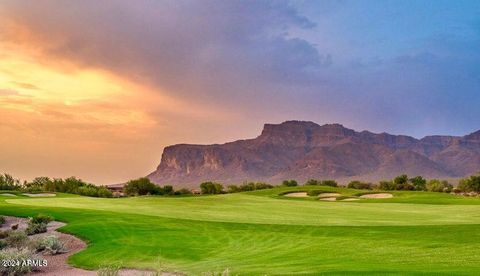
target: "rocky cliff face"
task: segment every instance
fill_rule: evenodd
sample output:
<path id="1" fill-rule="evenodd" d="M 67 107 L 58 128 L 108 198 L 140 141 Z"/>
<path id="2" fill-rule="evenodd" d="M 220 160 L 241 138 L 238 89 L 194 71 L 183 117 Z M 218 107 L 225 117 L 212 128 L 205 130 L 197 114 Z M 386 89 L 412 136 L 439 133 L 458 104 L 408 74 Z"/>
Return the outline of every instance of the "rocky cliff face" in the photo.
<path id="1" fill-rule="evenodd" d="M 224 183 L 240 183 L 244 181 L 265 181 L 276 183 L 284 179 L 295 179 L 302 181 L 311 178 L 323 179 L 327 178 L 377 180 L 391 177 L 404 173 L 429 177 L 450 178 L 462 177 L 480 171 L 480 131 L 463 137 L 443 136 L 428 136 L 420 140 L 408 136 L 372 133 L 367 131 L 357 132 L 337 124 L 318 125 L 312 122 L 288 121 L 281 124 L 266 124 L 260 136 L 254 139 L 236 141 L 220 145 L 192 145 L 182 144 L 165 147 L 159 167 L 147 177 L 159 184 L 173 184 L 177 186 L 196 186 L 203 181 L 215 180 Z"/>

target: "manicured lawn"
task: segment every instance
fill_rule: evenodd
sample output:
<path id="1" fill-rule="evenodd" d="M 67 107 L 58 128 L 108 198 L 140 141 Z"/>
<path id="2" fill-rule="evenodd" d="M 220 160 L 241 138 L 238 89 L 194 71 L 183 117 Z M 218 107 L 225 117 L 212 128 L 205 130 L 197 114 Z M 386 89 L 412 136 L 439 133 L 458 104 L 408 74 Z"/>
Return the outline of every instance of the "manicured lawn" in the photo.
<path id="1" fill-rule="evenodd" d="M 307 187 L 280 188 L 237 194 L 195 197 L 147 197 L 112 199 L 103 199 L 61 195 L 55 198 L 0 197 L 0 213 L 6 215 L 29 216 L 42 212 L 69 223 L 62 229 L 89 241 L 89 248 L 71 257 L 70 262 L 76 266 L 92 269 L 107 265 L 118 264 L 125 267 L 148 268 L 185 272 L 190 275 L 200 275 L 205 272 L 221 272 L 228 268 L 232 273 L 242 275 L 341 274 L 446 274 L 480 274 L 480 199 L 459 197 L 447 194 L 420 192 L 394 192 L 395 197 L 391 199 L 364 200 L 353 202 L 324 202 L 309 198 L 288 198 L 278 195 L 287 191 L 321 190 L 338 192 L 347 196 L 355 195 L 366 191 L 311 186 Z"/>

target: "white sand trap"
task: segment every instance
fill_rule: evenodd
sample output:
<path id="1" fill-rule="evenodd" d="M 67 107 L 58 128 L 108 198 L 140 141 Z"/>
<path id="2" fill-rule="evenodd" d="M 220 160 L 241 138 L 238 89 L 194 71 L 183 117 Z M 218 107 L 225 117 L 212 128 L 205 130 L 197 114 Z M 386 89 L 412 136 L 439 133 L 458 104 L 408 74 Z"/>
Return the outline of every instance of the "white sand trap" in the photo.
<path id="1" fill-rule="evenodd" d="M 320 200 L 325 201 L 336 201 L 336 197 L 327 197 L 323 198 L 320 198 Z"/>
<path id="2" fill-rule="evenodd" d="M 342 200 L 343 201 L 357 201 L 361 199 L 356 198 L 347 198 Z"/>
<path id="3" fill-rule="evenodd" d="M 392 194 L 386 193 L 379 193 L 375 194 L 367 194 L 360 196 L 360 198 L 373 199 L 379 199 L 392 198 L 393 196 Z"/>
<path id="4" fill-rule="evenodd" d="M 30 193 L 23 193 L 23 195 L 30 197 L 53 197 L 57 195 L 53 193 L 38 193 L 34 194 Z"/>
<path id="5" fill-rule="evenodd" d="M 308 197 L 308 196 L 307 192 L 292 192 L 294 193 L 289 193 L 284 195 L 284 196 L 291 197 Z"/>
<path id="6" fill-rule="evenodd" d="M 16 197 L 16 195 L 15 194 L 7 193 L 3 193 L 1 194 L 0 195 L 1 196 Z"/>
<path id="7" fill-rule="evenodd" d="M 337 197 L 341 195 L 338 193 L 322 193 L 318 195 L 318 197 L 323 198 L 333 197 Z"/>

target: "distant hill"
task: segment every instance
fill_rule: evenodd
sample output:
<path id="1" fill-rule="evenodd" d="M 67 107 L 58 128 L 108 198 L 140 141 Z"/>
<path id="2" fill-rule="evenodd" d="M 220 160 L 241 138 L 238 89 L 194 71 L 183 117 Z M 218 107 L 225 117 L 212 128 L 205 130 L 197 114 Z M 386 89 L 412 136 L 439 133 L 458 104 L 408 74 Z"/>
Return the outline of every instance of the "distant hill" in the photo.
<path id="1" fill-rule="evenodd" d="M 212 180 L 226 184 L 247 181 L 266 181 L 272 183 L 277 183 L 284 179 L 296 179 L 302 182 L 310 178 L 324 179 L 333 178 L 341 180 L 358 179 L 370 181 L 391 178 L 399 174 L 422 175 L 426 177 L 457 178 L 480 172 L 480 131 L 462 137 L 450 136 L 429 136 L 419 139 L 408 136 L 383 133 L 377 134 L 366 131 L 358 132 L 338 124 L 319 125 L 313 122 L 297 121 L 287 121 L 280 124 L 265 124 L 261 135 L 254 139 L 240 140 L 224 144 L 204 145 L 181 144 L 165 147 L 161 162 L 155 171 L 147 176 L 154 182 L 160 184 L 171 184 L 181 187 L 193 187 L 204 181 Z"/>

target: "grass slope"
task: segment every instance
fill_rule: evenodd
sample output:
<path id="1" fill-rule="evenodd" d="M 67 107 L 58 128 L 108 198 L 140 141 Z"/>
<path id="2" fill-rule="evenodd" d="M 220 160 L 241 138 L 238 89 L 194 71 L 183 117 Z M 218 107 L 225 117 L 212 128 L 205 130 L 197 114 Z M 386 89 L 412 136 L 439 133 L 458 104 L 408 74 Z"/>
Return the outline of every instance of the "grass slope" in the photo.
<path id="1" fill-rule="evenodd" d="M 90 242 L 88 249 L 71 257 L 70 263 L 82 267 L 92 269 L 105 265 L 117 264 L 127 267 L 150 268 L 182 271 L 194 275 L 212 271 L 220 272 L 228 268 L 234 274 L 246 275 L 337 274 L 472 274 L 480 273 L 480 200 L 436 193 L 416 192 L 394 192 L 395 198 L 378 200 L 364 200 L 356 202 L 323 202 L 312 199 L 287 198 L 278 195 L 288 191 L 321 190 L 338 192 L 347 196 L 362 193 L 357 190 L 312 186 L 308 187 L 280 188 L 245 193 L 213 196 L 168 198 L 160 197 L 148 197 L 113 199 L 102 199 L 62 195 L 55 198 L 22 198 L 0 197 L 0 213 L 6 215 L 29 216 L 42 212 L 69 223 L 62 230 L 76 235 Z"/>

